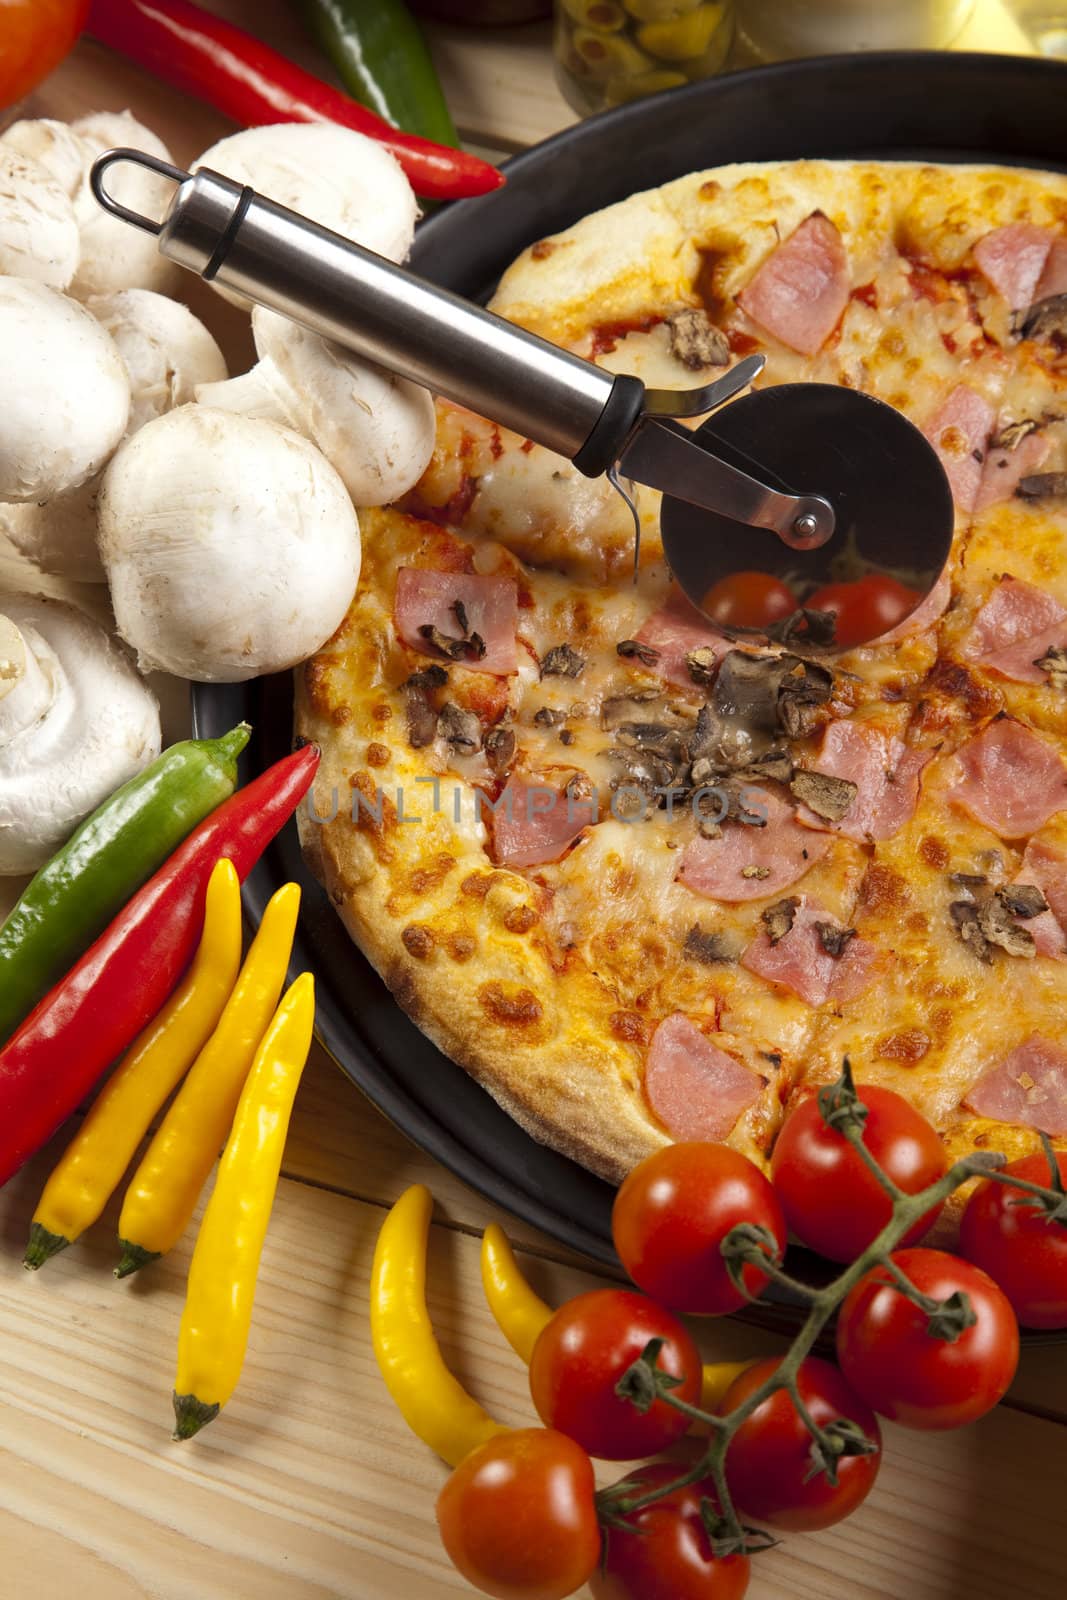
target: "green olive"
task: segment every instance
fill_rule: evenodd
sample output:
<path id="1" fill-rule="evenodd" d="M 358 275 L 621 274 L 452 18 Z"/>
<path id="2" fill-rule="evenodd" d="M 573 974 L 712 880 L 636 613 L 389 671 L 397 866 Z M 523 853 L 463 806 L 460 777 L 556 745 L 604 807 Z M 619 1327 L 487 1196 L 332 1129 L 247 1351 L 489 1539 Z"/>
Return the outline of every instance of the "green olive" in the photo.
<path id="1" fill-rule="evenodd" d="M 631 41 L 621 35 L 601 33 L 585 28 L 577 28 L 573 38 L 573 47 L 585 64 L 591 76 L 604 80 L 622 75 L 631 76 L 648 70 L 653 64 L 648 56 Z"/>
<path id="2" fill-rule="evenodd" d="M 661 91 L 685 85 L 689 81 L 683 73 L 662 68 L 639 73 L 629 77 L 611 78 L 606 85 L 605 96 L 608 105 L 619 105 Z"/>
<path id="3" fill-rule="evenodd" d="M 623 0 L 626 10 L 640 21 L 656 21 L 669 20 L 693 10 L 700 4 L 702 0 Z"/>
<path id="4" fill-rule="evenodd" d="M 703 56 L 708 49 L 714 35 L 724 21 L 726 6 L 721 0 L 705 5 L 683 16 L 669 20 L 648 22 L 637 28 L 637 38 L 640 45 L 653 56 L 665 61 L 685 61 Z"/>
<path id="5" fill-rule="evenodd" d="M 579 24 L 603 32 L 616 32 L 625 26 L 627 19 L 622 7 L 614 0 L 562 0 L 565 11 Z"/>

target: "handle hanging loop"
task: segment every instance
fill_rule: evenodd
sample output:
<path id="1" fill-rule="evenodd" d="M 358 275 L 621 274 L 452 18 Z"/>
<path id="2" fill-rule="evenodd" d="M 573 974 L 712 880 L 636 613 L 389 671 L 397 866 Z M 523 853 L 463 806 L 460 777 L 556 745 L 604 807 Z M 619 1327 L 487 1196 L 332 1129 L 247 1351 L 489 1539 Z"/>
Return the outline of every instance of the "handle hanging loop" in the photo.
<path id="1" fill-rule="evenodd" d="M 162 232 L 162 221 L 147 217 L 125 206 L 106 189 L 104 179 L 110 166 L 125 162 L 146 168 L 178 184 L 188 180 L 190 174 L 161 159 L 142 151 L 126 147 L 119 147 L 107 151 L 94 161 L 89 176 L 91 190 L 98 203 L 107 211 L 127 223 L 156 236 Z"/>

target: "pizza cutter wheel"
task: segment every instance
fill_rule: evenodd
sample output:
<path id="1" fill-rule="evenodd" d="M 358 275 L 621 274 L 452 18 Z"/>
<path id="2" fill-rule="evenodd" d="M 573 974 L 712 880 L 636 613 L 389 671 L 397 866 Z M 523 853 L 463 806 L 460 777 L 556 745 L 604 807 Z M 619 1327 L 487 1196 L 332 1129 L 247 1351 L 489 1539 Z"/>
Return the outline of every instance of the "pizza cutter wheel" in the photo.
<path id="1" fill-rule="evenodd" d="M 157 236 L 162 255 L 355 351 L 360 355 L 571 459 L 582 474 L 637 481 L 663 491 L 662 536 L 665 556 L 684 593 L 701 610 L 712 587 L 736 573 L 758 571 L 784 580 L 800 602 L 798 615 L 788 620 L 791 637 L 814 648 L 834 646 L 833 621 L 803 605 L 825 585 L 891 577 L 914 596 L 913 610 L 935 584 L 948 556 L 953 524 L 952 498 L 941 462 L 921 432 L 891 407 L 855 391 L 830 385 L 794 384 L 739 395 L 763 369 L 763 357 L 748 357 L 702 388 L 686 391 L 651 390 L 635 377 L 610 373 L 422 279 L 208 168 L 191 175 L 143 152 L 125 148 L 108 151 L 95 162 L 90 179 L 96 199 L 112 214 Z M 169 177 L 177 187 L 167 215 L 160 221 L 129 210 L 106 189 L 109 168 L 125 161 Z M 698 428 L 683 423 L 710 414 Z"/>

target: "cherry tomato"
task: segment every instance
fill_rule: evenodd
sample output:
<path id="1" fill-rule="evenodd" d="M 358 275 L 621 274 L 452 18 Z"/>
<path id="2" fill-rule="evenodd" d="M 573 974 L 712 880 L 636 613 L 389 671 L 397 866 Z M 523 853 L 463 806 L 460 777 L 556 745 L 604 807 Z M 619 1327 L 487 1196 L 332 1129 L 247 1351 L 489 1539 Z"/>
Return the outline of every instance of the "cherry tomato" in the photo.
<path id="1" fill-rule="evenodd" d="M 844 648 L 868 641 L 893 628 L 915 608 L 921 597 L 913 590 L 886 575 L 873 575 L 856 580 L 827 585 L 802 601 L 806 609 L 832 612 L 837 618 L 835 644 Z"/>
<path id="2" fill-rule="evenodd" d="M 436 1511 L 443 1544 L 452 1563 L 474 1587 L 501 1600 L 563 1600 L 586 1582 L 599 1560 L 601 1543 L 595 1504 L 595 1483 L 592 1465 L 586 1453 L 570 1439 L 557 1432 L 532 1428 L 501 1434 L 472 1453 L 452 1473 L 439 1494 Z"/>
<path id="3" fill-rule="evenodd" d="M 72 48 L 87 20 L 90 0 L 3 0 L 0 13 L 0 109 L 12 106 L 44 79 Z"/>
<path id="4" fill-rule="evenodd" d="M 968 1296 L 978 1320 L 951 1342 L 928 1333 L 928 1315 L 903 1293 L 880 1264 L 867 1273 L 846 1297 L 837 1322 L 837 1353 L 843 1372 L 856 1391 L 878 1412 L 904 1425 L 919 1429 L 945 1429 L 964 1425 L 986 1414 L 1000 1399 L 1013 1379 L 1019 1355 L 1018 1325 L 1010 1303 L 991 1278 L 970 1263 L 941 1251 L 919 1248 L 896 1251 L 891 1258 L 922 1293 L 942 1301 L 960 1290 Z"/>
<path id="5" fill-rule="evenodd" d="M 892 1201 L 843 1135 L 825 1125 L 814 1095 L 793 1110 L 781 1130 L 772 1155 L 772 1180 L 790 1229 L 803 1242 L 834 1261 L 850 1262 L 859 1257 L 891 1218 Z M 898 1094 L 868 1084 L 856 1090 L 869 1112 L 864 1132 L 866 1146 L 889 1176 L 907 1193 L 915 1193 L 939 1179 L 948 1168 L 944 1150 L 934 1127 Z M 919 1240 L 940 1214 L 940 1204 L 913 1226 L 901 1242 L 906 1245 Z"/>
<path id="6" fill-rule="evenodd" d="M 704 1314 L 723 1314 L 739 1310 L 747 1301 L 730 1280 L 719 1246 L 734 1226 L 747 1222 L 763 1226 L 776 1238 L 779 1256 L 784 1254 L 788 1235 L 781 1207 L 769 1181 L 750 1160 L 725 1145 L 684 1141 L 665 1148 L 642 1161 L 628 1176 L 616 1195 L 612 1220 L 614 1244 L 627 1272 L 642 1289 L 676 1310 Z M 767 1277 L 754 1266 L 746 1265 L 742 1277 L 751 1298 L 766 1288 Z"/>
<path id="7" fill-rule="evenodd" d="M 689 1419 L 658 1399 L 644 1415 L 628 1400 L 615 1394 L 615 1386 L 653 1338 L 665 1340 L 657 1362 L 662 1370 L 684 1381 L 672 1393 L 692 1405 L 700 1399 L 703 1362 L 689 1333 L 673 1315 L 648 1298 L 626 1290 L 605 1289 L 582 1294 L 561 1307 L 539 1335 L 530 1363 L 530 1395 L 543 1422 L 575 1439 L 588 1453 L 601 1459 L 628 1460 L 657 1453 L 681 1437 L 689 1427 Z"/>
<path id="8" fill-rule="evenodd" d="M 961 1222 L 960 1241 L 962 1254 L 987 1273 L 1005 1293 L 1022 1325 L 1033 1328 L 1058 1329 L 1067 1327 L 1067 1224 L 1051 1220 L 1044 1209 L 1026 1205 L 1026 1193 L 986 1179 L 976 1188 L 967 1205 Z M 1007 1173 L 1046 1187 L 1050 1181 L 1049 1163 L 1042 1152 L 1008 1165 Z M 1057 1156 L 1060 1177 L 1067 1182 L 1067 1153 Z"/>
<path id="9" fill-rule="evenodd" d="M 750 1558 L 741 1554 L 716 1559 L 700 1514 L 701 1499 L 715 1499 L 714 1485 L 705 1481 L 666 1496 L 626 1520 L 633 1530 L 610 1528 L 604 1531 L 604 1560 L 588 1582 L 594 1600 L 742 1600 L 749 1586 Z M 635 1495 L 669 1484 L 685 1472 L 684 1464 L 654 1463 L 629 1474 L 625 1482 L 633 1485 Z"/>
<path id="10" fill-rule="evenodd" d="M 792 615 L 800 605 L 791 588 L 771 574 L 760 571 L 742 571 L 722 578 L 708 590 L 703 602 L 703 611 L 717 623 L 723 626 L 759 628 Z"/>
<path id="11" fill-rule="evenodd" d="M 821 1471 L 810 1476 L 812 1437 L 786 1389 L 773 1394 L 745 1419 L 731 1442 L 726 1455 L 726 1479 L 738 1511 L 755 1524 L 766 1522 L 792 1532 L 826 1528 L 850 1515 L 871 1491 L 881 1463 L 881 1436 L 877 1419 L 831 1363 L 810 1357 L 802 1363 L 798 1375 L 798 1392 L 814 1421 L 823 1428 L 843 1419 L 856 1424 L 877 1447 L 876 1453 L 838 1457 L 836 1486 Z M 735 1379 L 718 1409 L 724 1415 L 749 1397 L 782 1364 L 778 1358 L 762 1361 Z"/>

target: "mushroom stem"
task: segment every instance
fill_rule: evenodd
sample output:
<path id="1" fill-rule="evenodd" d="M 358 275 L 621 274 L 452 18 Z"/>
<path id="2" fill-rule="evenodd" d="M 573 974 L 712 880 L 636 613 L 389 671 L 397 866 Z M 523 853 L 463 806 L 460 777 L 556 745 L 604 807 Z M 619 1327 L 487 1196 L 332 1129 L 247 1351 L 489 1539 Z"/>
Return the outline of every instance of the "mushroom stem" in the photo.
<path id="1" fill-rule="evenodd" d="M 10 618 L 0 613 L 0 744 L 9 742 L 41 719 L 47 711 L 53 699 L 52 683 L 23 633 Z"/>
<path id="2" fill-rule="evenodd" d="M 243 374 L 219 381 L 203 383 L 196 386 L 196 400 L 201 405 L 274 422 L 299 429 L 283 406 L 274 390 L 266 380 L 267 361 L 261 361 L 257 366 Z"/>

